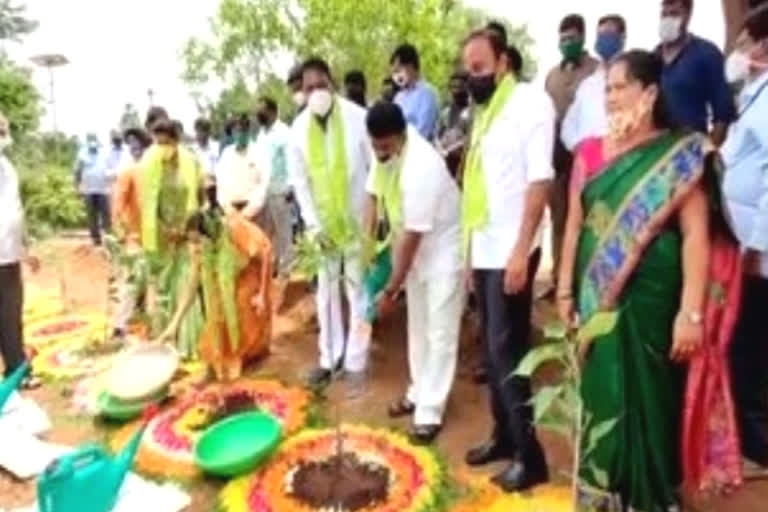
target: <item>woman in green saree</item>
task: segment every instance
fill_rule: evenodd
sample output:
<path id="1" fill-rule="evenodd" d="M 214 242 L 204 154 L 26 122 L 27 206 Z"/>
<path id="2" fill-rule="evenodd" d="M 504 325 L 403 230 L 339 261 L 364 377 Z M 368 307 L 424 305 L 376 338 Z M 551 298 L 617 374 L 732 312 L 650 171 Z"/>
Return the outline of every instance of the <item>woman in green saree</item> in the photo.
<path id="1" fill-rule="evenodd" d="M 580 510 L 656 512 L 678 510 L 680 485 L 683 479 L 684 363 L 699 356 L 712 329 L 704 320 L 710 316 L 709 293 L 713 256 L 723 248 L 727 259 L 718 261 L 721 269 L 728 267 L 727 281 L 739 265 L 720 265 L 724 261 L 738 261 L 733 246 L 725 243 L 712 222 L 720 213 L 713 209 L 704 179 L 709 143 L 704 135 L 678 133 L 669 129 L 660 88 L 662 62 L 650 52 L 632 51 L 619 57 L 608 70 L 607 103 L 609 113 L 609 134 L 605 138 L 587 140 L 578 148 L 557 296 L 561 319 L 575 327 L 584 327 L 601 311 L 617 311 L 617 322 L 609 332 L 592 339 L 586 351 L 581 392 L 586 419 L 585 433 L 582 439 Z M 724 452 L 732 452 L 735 429 L 724 428 Z M 614 419 L 616 424 L 609 432 L 600 435 L 601 426 Z"/>

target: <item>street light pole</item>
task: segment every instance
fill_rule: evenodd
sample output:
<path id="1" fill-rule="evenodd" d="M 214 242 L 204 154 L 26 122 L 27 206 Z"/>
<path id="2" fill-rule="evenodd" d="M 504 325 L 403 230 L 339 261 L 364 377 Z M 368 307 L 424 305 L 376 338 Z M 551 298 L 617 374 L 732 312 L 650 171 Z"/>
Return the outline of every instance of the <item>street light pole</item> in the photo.
<path id="1" fill-rule="evenodd" d="M 56 104 L 55 90 L 54 69 L 65 65 L 69 64 L 69 60 L 62 54 L 42 54 L 31 58 L 32 62 L 39 66 L 47 69 L 49 75 L 50 93 L 49 102 L 51 106 L 52 125 L 54 134 L 58 131 Z"/>

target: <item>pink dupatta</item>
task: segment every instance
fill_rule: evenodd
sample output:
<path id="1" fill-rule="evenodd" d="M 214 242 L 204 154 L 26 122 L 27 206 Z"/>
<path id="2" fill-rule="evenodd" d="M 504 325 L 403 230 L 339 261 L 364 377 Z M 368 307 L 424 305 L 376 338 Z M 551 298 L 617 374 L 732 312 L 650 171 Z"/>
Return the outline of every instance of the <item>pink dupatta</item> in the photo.
<path id="1" fill-rule="evenodd" d="M 681 450 L 684 484 L 686 489 L 693 492 L 726 490 L 739 486 L 743 481 L 739 438 L 732 395 L 728 352 L 739 310 L 742 279 L 740 254 L 737 247 L 729 241 L 713 235 L 711 243 L 708 280 L 709 286 L 704 313 L 704 340 L 702 348 L 692 357 L 689 364 L 684 401 Z M 579 146 L 570 184 L 572 191 L 579 191 L 606 166 L 602 138 L 585 139 Z"/>

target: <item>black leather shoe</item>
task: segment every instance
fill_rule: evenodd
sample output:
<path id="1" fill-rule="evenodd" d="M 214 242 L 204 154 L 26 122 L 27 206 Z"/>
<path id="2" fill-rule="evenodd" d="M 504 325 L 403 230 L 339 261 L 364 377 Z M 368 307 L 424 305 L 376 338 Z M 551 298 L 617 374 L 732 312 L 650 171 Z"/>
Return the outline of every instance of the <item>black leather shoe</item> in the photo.
<path id="1" fill-rule="evenodd" d="M 330 370 L 319 367 L 311 371 L 308 375 L 306 380 L 308 388 L 315 390 L 322 389 L 329 385 L 331 381 L 332 376 L 332 372 Z"/>
<path id="2" fill-rule="evenodd" d="M 508 493 L 525 491 L 530 489 L 537 485 L 548 482 L 549 478 L 546 463 L 526 464 L 519 460 L 514 460 L 512 464 L 503 471 L 492 478 L 491 481 Z"/>
<path id="3" fill-rule="evenodd" d="M 513 458 L 513 449 L 504 445 L 495 439 L 491 439 L 485 443 L 472 449 L 466 454 L 465 459 L 466 464 L 470 466 L 480 466 L 503 460 Z"/>

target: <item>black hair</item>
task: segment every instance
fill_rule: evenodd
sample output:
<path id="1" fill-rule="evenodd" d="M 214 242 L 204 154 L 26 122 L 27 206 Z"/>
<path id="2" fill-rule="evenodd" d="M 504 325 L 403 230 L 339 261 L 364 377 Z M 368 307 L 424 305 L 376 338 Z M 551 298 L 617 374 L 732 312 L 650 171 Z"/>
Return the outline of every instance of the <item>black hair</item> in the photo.
<path id="1" fill-rule="evenodd" d="M 352 70 L 345 74 L 344 81 L 344 85 L 358 85 L 365 89 L 366 87 L 366 80 L 365 76 L 363 72 L 359 70 Z"/>
<path id="2" fill-rule="evenodd" d="M 479 39 L 483 39 L 487 41 L 496 57 L 499 57 L 507 52 L 507 47 L 501 37 L 496 32 L 486 29 L 482 29 L 471 32 L 462 45 L 466 47 L 469 43 Z"/>
<path id="3" fill-rule="evenodd" d="M 397 47 L 390 58 L 390 64 L 394 64 L 397 62 L 402 65 L 412 65 L 417 71 L 420 70 L 420 60 L 418 52 L 412 44 L 408 43 L 404 43 Z"/>
<path id="4" fill-rule="evenodd" d="M 272 97 L 268 96 L 263 96 L 260 98 L 260 102 L 264 104 L 269 111 L 273 113 L 277 113 L 278 111 L 278 106 L 276 102 Z"/>
<path id="5" fill-rule="evenodd" d="M 140 128 L 134 127 L 126 129 L 123 133 L 123 138 L 126 139 L 132 137 L 138 140 L 142 148 L 145 149 L 151 145 L 151 139 L 145 130 Z"/>
<path id="6" fill-rule="evenodd" d="M 613 63 L 612 66 L 622 63 L 626 66 L 627 77 L 641 83 L 644 88 L 653 85 L 657 85 L 658 93 L 652 112 L 654 126 L 658 129 L 672 129 L 676 127 L 671 118 L 667 109 L 661 83 L 663 64 L 661 57 L 655 53 L 642 50 L 632 50 L 620 55 Z"/>
<path id="7" fill-rule="evenodd" d="M 661 5 L 668 5 L 672 4 L 673 5 L 680 4 L 684 8 L 690 13 L 693 9 L 693 0 L 663 0 Z"/>
<path id="8" fill-rule="evenodd" d="M 181 134 L 178 130 L 178 128 L 174 121 L 166 118 L 160 118 L 152 124 L 151 133 L 155 136 L 164 135 L 176 141 L 179 141 Z"/>
<path id="9" fill-rule="evenodd" d="M 248 115 L 243 113 L 233 118 L 232 122 L 232 126 L 233 130 L 235 129 L 239 129 L 242 131 L 246 132 L 250 131 L 251 123 L 250 119 Z"/>
<path id="10" fill-rule="evenodd" d="M 524 64 L 522 55 L 519 51 L 515 45 L 511 45 L 507 47 L 506 51 L 508 63 L 509 70 L 518 78 L 522 73 Z"/>
<path id="11" fill-rule="evenodd" d="M 559 26 L 559 32 L 564 32 L 570 30 L 576 30 L 579 34 L 584 35 L 586 32 L 586 24 L 584 18 L 579 14 L 569 14 L 562 19 Z"/>
<path id="12" fill-rule="evenodd" d="M 158 106 L 153 106 L 148 109 L 145 119 L 145 128 L 151 131 L 154 124 L 158 121 L 162 119 L 168 119 L 169 116 L 165 108 Z"/>
<path id="13" fill-rule="evenodd" d="M 405 134 L 407 125 L 405 118 L 401 109 L 396 103 L 378 102 L 369 109 L 366 119 L 366 123 L 369 134 L 372 138 L 378 138 L 396 135 L 401 135 Z"/>
<path id="14" fill-rule="evenodd" d="M 211 133 L 212 127 L 211 122 L 207 119 L 202 117 L 195 120 L 194 126 L 195 132 L 203 132 L 209 134 Z"/>
<path id="15" fill-rule="evenodd" d="M 485 29 L 496 33 L 502 38 L 505 45 L 509 44 L 508 43 L 508 35 L 507 30 L 504 24 L 497 20 L 492 20 L 486 24 Z"/>
<path id="16" fill-rule="evenodd" d="M 331 71 L 329 66 L 326 61 L 318 57 L 311 57 L 304 61 L 301 67 L 302 72 L 302 76 L 309 71 L 315 71 L 326 75 L 329 79 L 332 79 Z"/>
<path id="17" fill-rule="evenodd" d="M 611 23 L 615 24 L 621 34 L 626 34 L 626 23 L 625 19 L 621 16 L 616 14 L 612 14 L 601 17 L 598 22 L 598 26 L 602 26 L 602 25 L 607 23 Z"/>
<path id="18" fill-rule="evenodd" d="M 744 20 L 743 28 L 753 40 L 758 41 L 768 38 L 768 3 L 767 3 L 749 12 L 745 21 Z"/>
<path id="19" fill-rule="evenodd" d="M 466 81 L 468 78 L 468 74 L 464 71 L 458 70 L 460 71 L 455 71 L 451 74 L 450 79 L 450 81 L 457 80 Z"/>

